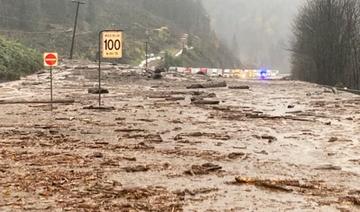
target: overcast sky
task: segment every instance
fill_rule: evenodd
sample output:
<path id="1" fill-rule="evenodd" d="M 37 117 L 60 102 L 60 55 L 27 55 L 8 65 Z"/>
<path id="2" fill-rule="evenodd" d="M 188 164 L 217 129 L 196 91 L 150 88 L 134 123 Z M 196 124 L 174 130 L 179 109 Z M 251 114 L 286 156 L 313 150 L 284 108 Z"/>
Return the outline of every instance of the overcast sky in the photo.
<path id="1" fill-rule="evenodd" d="M 230 48 L 238 46 L 236 54 L 242 61 L 242 63 L 248 66 L 259 66 L 279 69 L 283 72 L 290 72 L 289 58 L 289 54 L 286 49 L 289 47 L 289 42 L 291 38 L 291 26 L 300 6 L 305 0 L 214 0 L 202 0 L 211 17 L 213 26 L 219 37 L 225 41 Z"/>

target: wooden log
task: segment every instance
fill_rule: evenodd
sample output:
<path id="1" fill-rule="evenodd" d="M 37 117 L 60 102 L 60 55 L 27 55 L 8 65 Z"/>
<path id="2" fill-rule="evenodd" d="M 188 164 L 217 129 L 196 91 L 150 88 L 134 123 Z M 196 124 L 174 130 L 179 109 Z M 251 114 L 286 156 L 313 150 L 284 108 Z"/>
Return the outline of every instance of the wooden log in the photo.
<path id="1" fill-rule="evenodd" d="M 26 101 L 25 100 L 13 101 L 0 100 L 0 105 L 13 104 L 52 104 L 71 104 L 75 103 L 75 100 L 54 100 L 51 102 L 52 101 L 42 100 Z"/>
<path id="2" fill-rule="evenodd" d="M 110 111 L 115 110 L 115 107 L 105 107 L 91 106 L 85 106 L 87 107 L 83 107 L 83 109 L 90 110 L 97 110 Z"/>
<path id="3" fill-rule="evenodd" d="M 89 88 L 88 91 L 89 94 L 99 94 L 99 88 Z M 101 88 L 100 91 L 101 94 L 108 94 L 109 92 L 109 90 L 107 89 Z"/>
<path id="4" fill-rule="evenodd" d="M 227 88 L 232 89 L 247 90 L 251 89 L 250 88 L 249 86 L 230 86 Z"/>
<path id="5" fill-rule="evenodd" d="M 192 102 L 192 104 L 201 105 L 215 105 L 220 104 L 220 101 L 216 100 L 196 100 Z"/>
<path id="6" fill-rule="evenodd" d="M 203 88 L 201 89 L 208 88 L 213 88 L 226 87 L 227 85 L 225 81 L 221 82 L 213 82 L 198 84 L 193 84 L 187 87 L 187 89 L 196 89 Z"/>
<path id="7" fill-rule="evenodd" d="M 166 101 L 180 101 L 185 100 L 185 97 L 170 97 L 166 98 Z"/>
<path id="8" fill-rule="evenodd" d="M 332 92 L 334 88 L 335 89 L 339 91 L 347 92 L 355 94 L 360 95 L 360 90 L 350 89 L 343 88 L 339 87 L 336 87 L 324 85 L 324 87 L 332 90 Z"/>

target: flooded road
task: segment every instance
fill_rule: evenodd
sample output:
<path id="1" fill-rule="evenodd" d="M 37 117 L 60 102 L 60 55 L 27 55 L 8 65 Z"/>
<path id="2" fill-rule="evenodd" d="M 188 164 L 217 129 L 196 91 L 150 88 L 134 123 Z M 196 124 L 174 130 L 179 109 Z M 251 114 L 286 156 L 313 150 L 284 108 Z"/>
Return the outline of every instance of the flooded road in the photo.
<path id="1" fill-rule="evenodd" d="M 330 90 L 310 83 L 277 80 L 267 81 L 252 81 L 206 77 L 202 75 L 187 76 L 174 73 L 165 74 L 162 80 L 153 80 L 141 71 L 112 65 L 104 66 L 104 87 L 111 93 L 102 95 L 105 109 L 88 109 L 90 105 L 97 106 L 97 94 L 88 94 L 88 89 L 97 85 L 97 74 L 96 65 L 69 64 L 54 72 L 54 99 L 74 99 L 76 104 L 57 104 L 52 112 L 47 104 L 1 104 L 5 101 L 32 100 L 44 100 L 49 98 L 49 85 L 48 72 L 27 77 L 19 81 L 0 84 L 0 210 L 83 211 L 360 211 L 360 96 L 342 92 L 335 94 Z M 185 89 L 195 83 L 210 83 L 226 81 L 228 87 L 197 89 Z M 194 104 L 194 99 L 219 101 L 219 104 Z M 251 89 L 229 89 L 230 86 L 245 86 Z"/>

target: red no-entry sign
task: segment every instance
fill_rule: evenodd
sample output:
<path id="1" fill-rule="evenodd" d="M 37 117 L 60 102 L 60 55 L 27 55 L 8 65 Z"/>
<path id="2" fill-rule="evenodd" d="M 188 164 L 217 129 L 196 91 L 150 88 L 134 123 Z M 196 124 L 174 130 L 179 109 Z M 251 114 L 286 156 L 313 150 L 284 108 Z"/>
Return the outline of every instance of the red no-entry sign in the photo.
<path id="1" fill-rule="evenodd" d="M 47 67 L 53 67 L 58 65 L 58 54 L 56 53 L 44 53 L 44 66 Z"/>

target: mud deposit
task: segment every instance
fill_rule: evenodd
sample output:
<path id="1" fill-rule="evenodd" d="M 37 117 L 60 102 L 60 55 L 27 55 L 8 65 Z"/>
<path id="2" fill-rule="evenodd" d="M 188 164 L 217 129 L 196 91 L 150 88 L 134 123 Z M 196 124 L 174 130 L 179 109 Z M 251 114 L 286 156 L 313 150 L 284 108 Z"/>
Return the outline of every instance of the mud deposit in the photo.
<path id="1" fill-rule="evenodd" d="M 55 104 L 52 112 L 47 104 L 3 104 L 4 101 L 43 100 L 49 98 L 49 84 L 48 73 L 33 75 L 16 82 L 0 84 L 0 211 L 241 211 L 360 211 L 360 96 L 342 92 L 335 94 L 329 90 L 313 84 L 288 81 L 243 81 L 232 79 L 210 79 L 205 76 L 185 76 L 177 74 L 165 74 L 161 80 L 154 80 L 139 70 L 109 65 L 104 66 L 104 87 L 110 91 L 102 96 L 105 109 L 97 109 L 97 94 L 88 94 L 88 89 L 97 86 L 97 65 L 66 64 L 55 71 L 54 88 L 55 99 L 74 99 L 75 104 Z M 216 83 L 226 81 L 227 87 L 186 89 L 195 83 L 208 83 L 209 79 Z M 235 88 L 248 85 L 250 89 L 228 89 Z"/>

